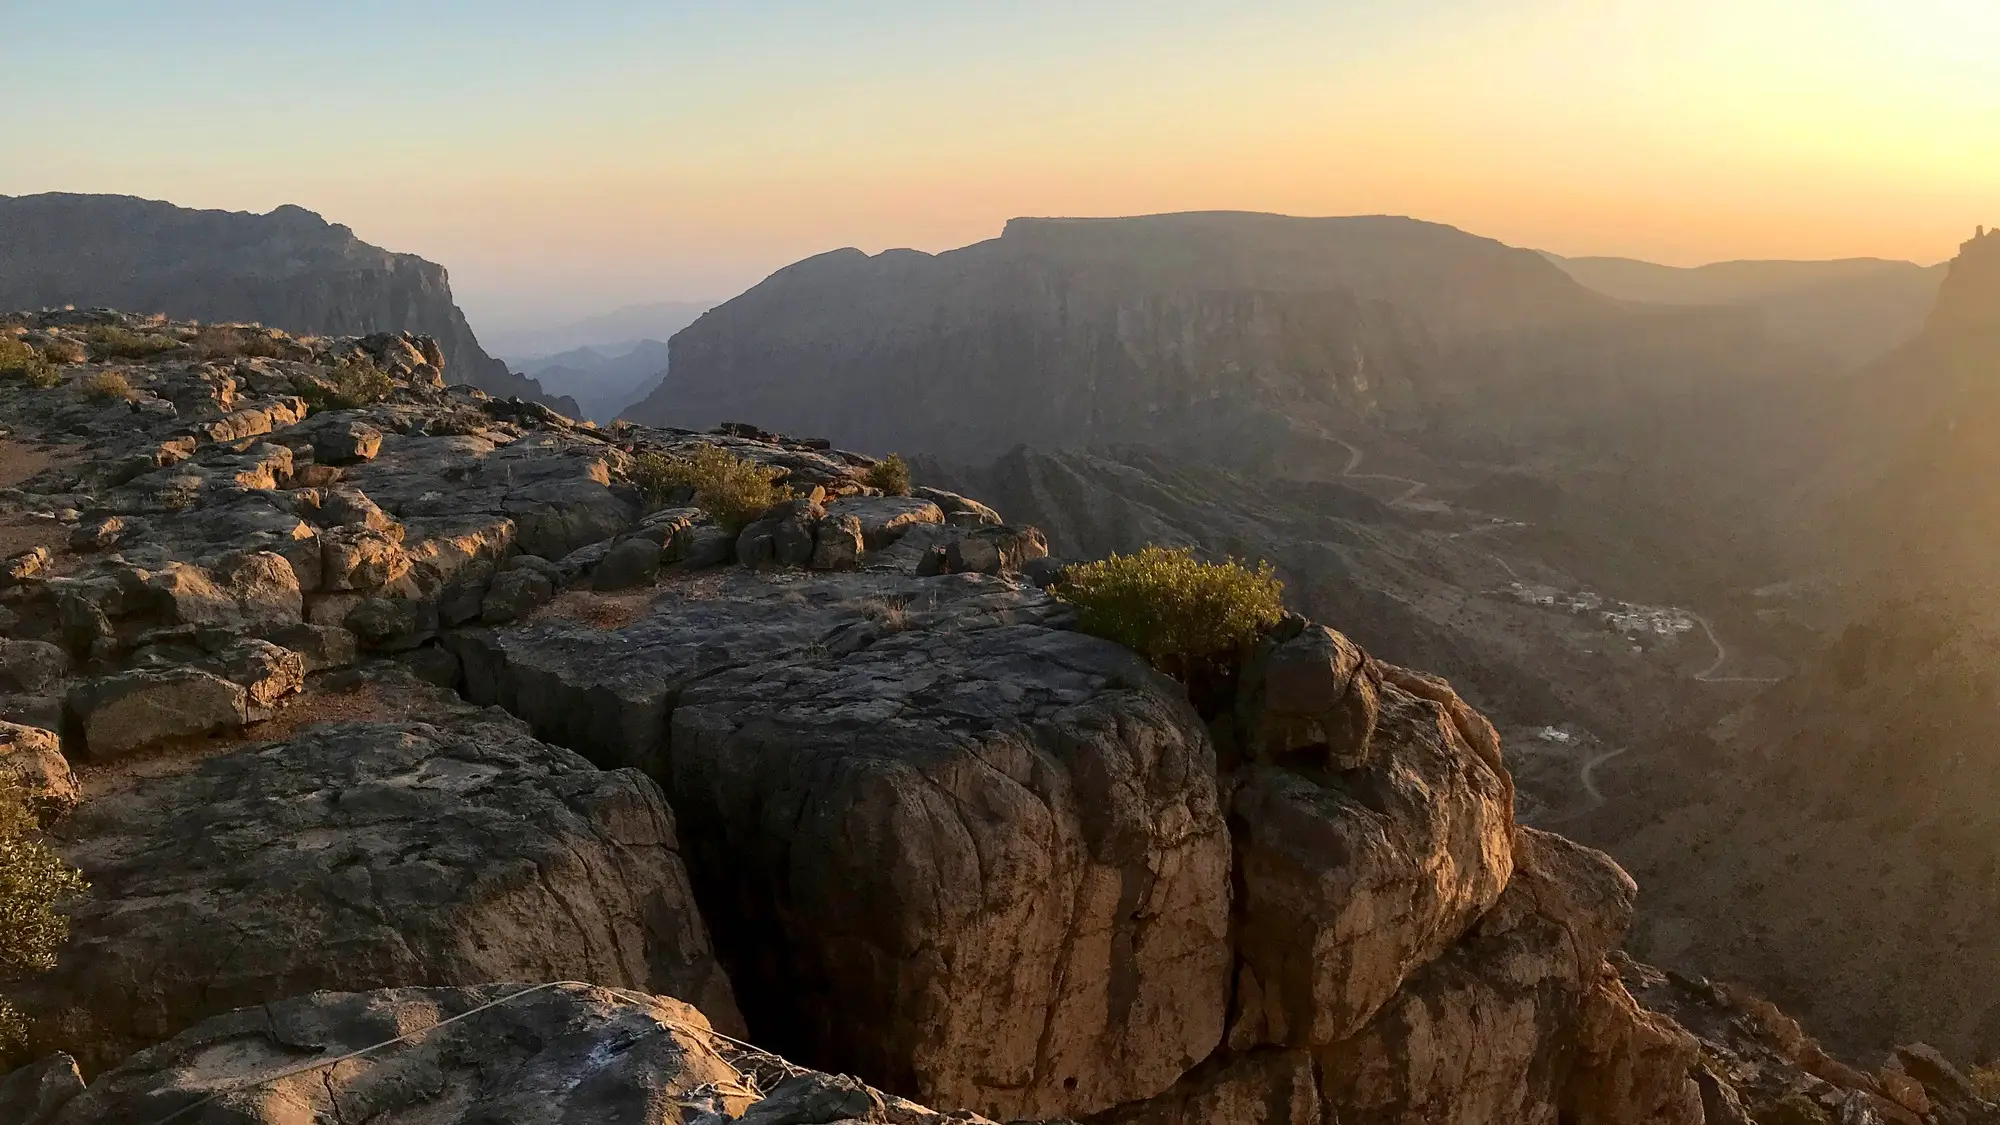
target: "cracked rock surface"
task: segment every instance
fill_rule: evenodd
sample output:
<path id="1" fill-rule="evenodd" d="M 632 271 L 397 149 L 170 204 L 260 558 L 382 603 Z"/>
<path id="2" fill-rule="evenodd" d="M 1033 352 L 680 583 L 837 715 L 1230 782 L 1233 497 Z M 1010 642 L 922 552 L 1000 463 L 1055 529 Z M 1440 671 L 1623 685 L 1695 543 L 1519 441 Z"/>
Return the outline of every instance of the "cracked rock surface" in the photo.
<path id="1" fill-rule="evenodd" d="M 0 768 L 36 787 L 52 845 L 92 880 L 54 970 L 11 983 L 44 1061 L 0 1084 L 68 1100 L 61 1122 L 132 1121 L 262 1075 L 273 1084 L 206 1103 L 192 1121 L 829 1123 L 958 1120 L 1090 1119 L 1120 1125 L 1694 1124 L 1738 1095 L 1686 1030 L 1637 1003 L 1616 959 L 1635 889 L 1608 858 L 1514 824 L 1512 786 L 1494 730 L 1442 680 L 1378 662 L 1332 628 L 1291 617 L 1249 649 L 1237 694 L 1207 712 L 1128 650 L 1076 630 L 1074 614 L 1021 572 L 1053 577 L 1043 534 L 948 491 L 888 497 L 866 484 L 873 458 L 730 423 L 713 433 L 575 422 L 543 406 L 449 384 L 436 343 L 412 336 L 310 341 L 240 326 L 221 355 L 193 325 L 66 310 L 0 319 L 0 332 L 88 354 L 48 388 L 2 378 L 0 545 Z M 646 467 L 708 445 L 758 463 L 792 494 L 737 527 Z M 84 345 L 110 327 L 163 342 L 146 361 L 113 360 Z M 274 1072 L 413 1031 L 409 1045 L 286 1079 Z M 451 1022 L 520 985 L 582 980 Z M 116 367 L 130 393 L 85 395 L 82 379 Z M 334 378 L 359 364 L 387 376 L 365 395 Z M 711 1028 L 781 1052 L 814 1072 L 717 1038 Z"/>

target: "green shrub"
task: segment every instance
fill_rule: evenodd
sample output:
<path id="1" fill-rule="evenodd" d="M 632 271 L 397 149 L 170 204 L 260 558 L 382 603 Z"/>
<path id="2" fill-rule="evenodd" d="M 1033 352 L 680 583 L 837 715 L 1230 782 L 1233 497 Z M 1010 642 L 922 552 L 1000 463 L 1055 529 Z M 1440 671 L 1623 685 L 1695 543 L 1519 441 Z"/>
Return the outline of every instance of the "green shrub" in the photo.
<path id="1" fill-rule="evenodd" d="M 310 412 L 332 409 L 350 409 L 381 401 L 393 392 L 395 385 L 392 378 L 364 358 L 347 355 L 323 375 L 295 380 L 294 389 L 306 402 Z"/>
<path id="2" fill-rule="evenodd" d="M 17 788 L 0 784 L 0 980 L 54 968 L 56 954 L 68 935 L 68 919 L 55 911 L 60 903 L 87 890 L 88 884 L 43 843 L 35 821 Z M 0 995 L 0 1047 L 10 1046 L 21 1041 L 24 1028 L 19 1013 Z"/>
<path id="3" fill-rule="evenodd" d="M 1138 652 L 1163 671 L 1185 678 L 1195 669 L 1227 658 L 1282 616 L 1282 586 L 1268 562 L 1253 570 L 1233 559 L 1221 564 L 1202 563 L 1188 550 L 1152 546 L 1132 555 L 1119 555 L 1072 567 L 1051 592 L 1078 610 L 1080 628 Z"/>
<path id="4" fill-rule="evenodd" d="M 92 352 L 100 358 L 141 360 L 181 347 L 181 342 L 174 337 L 132 331 L 118 326 L 96 326 L 85 332 Z"/>
<path id="5" fill-rule="evenodd" d="M 867 484 L 889 495 L 906 496 L 910 494 L 911 480 L 907 463 L 898 455 L 893 453 L 879 461 L 868 470 L 864 479 Z"/>
<path id="6" fill-rule="evenodd" d="M 21 378 L 32 386 L 44 388 L 55 386 L 60 380 L 60 367 L 35 348 L 19 340 L 0 337 L 0 376 Z"/>
<path id="7" fill-rule="evenodd" d="M 117 371 L 98 371 L 87 376 L 78 384 L 82 394 L 87 398 L 100 403 L 108 403 L 116 401 L 128 401 L 132 398 L 133 390 L 126 376 Z"/>
<path id="8" fill-rule="evenodd" d="M 775 484 L 785 471 L 742 458 L 719 446 L 704 446 L 689 455 L 673 456 L 657 453 L 637 454 L 628 475 L 640 490 L 647 508 L 655 510 L 671 503 L 682 490 L 692 490 L 695 504 L 709 513 L 721 525 L 735 531 L 755 519 L 762 511 L 792 495 L 789 488 Z"/>

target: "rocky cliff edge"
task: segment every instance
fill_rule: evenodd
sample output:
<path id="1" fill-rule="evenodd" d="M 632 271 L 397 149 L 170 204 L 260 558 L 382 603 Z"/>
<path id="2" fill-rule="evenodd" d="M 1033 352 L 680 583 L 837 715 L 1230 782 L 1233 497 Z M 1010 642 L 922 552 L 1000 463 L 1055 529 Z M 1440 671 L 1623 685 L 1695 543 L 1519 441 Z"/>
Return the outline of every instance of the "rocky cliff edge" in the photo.
<path id="1" fill-rule="evenodd" d="M 1618 956 L 1636 888 L 1607 856 L 1514 823 L 1512 786 L 1494 730 L 1441 680 L 1375 660 L 1327 626 L 1290 617 L 1244 656 L 1233 697 L 1204 711 L 1131 652 L 1076 630 L 1072 613 L 1037 586 L 1052 574 L 1041 535 L 951 492 L 887 496 L 866 484 L 872 458 L 736 425 L 714 433 L 582 424 L 535 404 L 442 384 L 435 341 L 395 335 L 291 347 L 274 335 L 263 356 L 69 364 L 48 387 L 1 377 L 0 770 L 28 788 L 58 850 L 93 880 L 54 971 L 4 983 L 32 1019 L 32 1052 L 0 1084 L 0 1120 L 29 1122 L 644 1121 L 760 1122 L 1088 1119 L 1109 1124 L 1576 1122 L 1988 1120 L 1971 1084 L 1929 1055 L 1894 1072 L 1808 1064 L 1800 1037 L 1718 1070 L 1730 1024 L 1697 1036 L 1635 1000 Z M 640 457 L 719 446 L 777 472 L 794 494 L 738 528 L 634 480 Z M 360 357 L 392 378 L 378 401 L 327 401 L 335 366 Z M 12 317 L 7 335 L 56 353 L 81 327 L 73 313 Z"/>

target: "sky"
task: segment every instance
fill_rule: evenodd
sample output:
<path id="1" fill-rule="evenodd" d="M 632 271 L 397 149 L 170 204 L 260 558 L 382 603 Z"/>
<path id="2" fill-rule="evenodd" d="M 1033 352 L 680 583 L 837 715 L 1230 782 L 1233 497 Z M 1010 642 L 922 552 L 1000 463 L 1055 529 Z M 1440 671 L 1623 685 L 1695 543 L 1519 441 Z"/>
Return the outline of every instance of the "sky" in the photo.
<path id="1" fill-rule="evenodd" d="M 569 0 L 560 4 L 500 0 L 0 0 L 0 66 L 17 126 L 0 150 L 0 193 L 114 192 L 239 211 L 305 205 L 377 244 L 444 262 L 475 326 L 553 323 L 637 301 L 726 298 L 790 261 L 836 247 L 945 249 L 997 235 L 1007 217 L 1233 209 L 1309 214 L 1403 213 L 1557 253 L 1624 255 L 1683 265 L 1733 258 L 1874 256 L 1942 261 L 1980 224 L 2000 225 L 2000 4 L 1992 0 L 874 0 Z"/>

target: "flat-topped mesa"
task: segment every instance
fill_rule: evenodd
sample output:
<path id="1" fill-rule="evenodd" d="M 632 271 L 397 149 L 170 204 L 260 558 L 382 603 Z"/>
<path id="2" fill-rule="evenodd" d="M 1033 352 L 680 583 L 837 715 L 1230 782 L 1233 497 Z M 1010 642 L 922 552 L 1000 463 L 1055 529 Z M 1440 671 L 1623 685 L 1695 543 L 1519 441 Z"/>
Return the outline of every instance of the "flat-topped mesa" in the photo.
<path id="1" fill-rule="evenodd" d="M 59 851 L 95 881 L 53 972 L 8 987 L 28 1013 L 40 1068 L 0 1080 L 0 1119 L 22 1098 L 75 1094 L 73 1056 L 101 1078 L 49 1121 L 114 1122 L 292 1058 L 323 1058 L 505 998 L 496 983 L 580 980 L 625 991 L 549 990 L 382 1056 L 282 1086 L 353 1119 L 471 1121 L 399 1101 L 361 1076 L 425 1072 L 455 1050 L 482 1076 L 458 1103 L 490 1115 L 517 1090 L 600 1091 L 603 1106 L 679 1105 L 684 1121 L 930 1120 L 925 1111 L 859 1085 L 729 1053 L 700 1021 L 924 1104 L 993 1117 L 1198 1125 L 1236 1121 L 1592 1125 L 1703 1120 L 1696 1041 L 1635 1003 L 1609 960 L 1629 924 L 1634 885 L 1607 857 L 1514 823 L 1512 786 L 1493 728 L 1441 680 L 1378 662 L 1331 628 L 1288 617 L 1245 651 L 1233 695 L 1203 705 L 1125 648 L 1079 631 L 1075 612 L 1022 574 L 1055 577 L 1042 536 L 963 496 L 902 483 L 873 458 L 736 424 L 716 433 L 580 423 L 537 405 L 446 384 L 423 338 L 300 340 L 252 329 L 208 356 L 193 325 L 64 313 L 13 318 L 0 350 L 8 464 L 31 463 L 0 491 L 0 721 L 0 764 L 29 783 Z M 276 1124 L 278 1094 L 223 1098 L 212 1112 Z M 603 1061 L 649 1043 L 679 1060 L 649 1078 Z"/>

